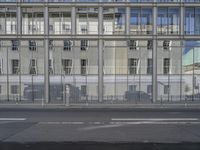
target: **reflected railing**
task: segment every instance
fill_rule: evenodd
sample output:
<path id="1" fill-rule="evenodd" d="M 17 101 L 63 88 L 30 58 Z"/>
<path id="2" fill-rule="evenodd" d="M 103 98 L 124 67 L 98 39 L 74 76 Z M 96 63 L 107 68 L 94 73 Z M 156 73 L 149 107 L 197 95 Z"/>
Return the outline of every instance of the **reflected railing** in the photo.
<path id="1" fill-rule="evenodd" d="M 102 0 L 102 2 L 124 2 L 139 3 L 151 3 L 155 1 L 153 0 Z M 175 3 L 179 2 L 192 3 L 199 3 L 200 1 L 200 0 L 158 0 L 155 2 L 160 3 Z M 38 3 L 45 2 L 45 0 L 21 0 L 21 2 L 28 3 Z M 74 1 L 72 0 L 48 0 L 48 2 L 55 3 L 59 3 L 72 2 Z M 100 2 L 100 0 L 75 0 L 74 2 Z M 3 2 L 10 3 L 15 3 L 18 1 L 16 0 L 1 0 L 0 3 L 2 2 L 3 4 Z"/>

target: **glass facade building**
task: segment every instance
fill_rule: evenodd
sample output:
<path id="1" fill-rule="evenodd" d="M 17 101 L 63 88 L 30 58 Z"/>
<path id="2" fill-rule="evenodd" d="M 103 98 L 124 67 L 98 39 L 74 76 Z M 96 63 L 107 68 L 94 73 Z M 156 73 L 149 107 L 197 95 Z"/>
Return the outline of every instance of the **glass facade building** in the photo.
<path id="1" fill-rule="evenodd" d="M 180 103 L 194 103 L 200 101 L 200 0 L 0 0 L 0 103 L 7 103 L 68 104 L 147 104 Z"/>

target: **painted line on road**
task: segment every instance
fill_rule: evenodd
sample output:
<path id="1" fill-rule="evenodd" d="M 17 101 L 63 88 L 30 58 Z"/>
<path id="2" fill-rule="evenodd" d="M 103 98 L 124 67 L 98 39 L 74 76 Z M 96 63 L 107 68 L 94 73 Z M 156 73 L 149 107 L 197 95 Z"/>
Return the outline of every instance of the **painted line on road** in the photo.
<path id="1" fill-rule="evenodd" d="M 111 118 L 112 121 L 197 121 L 200 119 L 196 118 Z"/>
<path id="2" fill-rule="evenodd" d="M 88 127 L 80 128 L 80 130 L 93 130 L 106 128 L 110 128 L 123 126 L 123 124 L 108 124 L 108 125 L 94 126 Z"/>
<path id="3" fill-rule="evenodd" d="M 25 118 L 0 118 L 0 121 L 25 121 L 27 119 Z"/>
<path id="4" fill-rule="evenodd" d="M 83 122 L 40 122 L 37 124 L 43 124 L 56 125 L 63 125 L 61 124 L 65 125 L 63 124 L 72 125 L 80 125 L 85 123 Z"/>
<path id="5" fill-rule="evenodd" d="M 200 124 L 200 122 L 181 122 L 177 121 L 169 122 L 160 122 L 146 121 L 140 121 L 138 122 L 111 122 L 109 123 L 115 125 L 113 124 L 123 125 L 143 125 L 147 124 L 156 125 L 172 125 L 177 124 L 175 125 L 180 124 Z"/>

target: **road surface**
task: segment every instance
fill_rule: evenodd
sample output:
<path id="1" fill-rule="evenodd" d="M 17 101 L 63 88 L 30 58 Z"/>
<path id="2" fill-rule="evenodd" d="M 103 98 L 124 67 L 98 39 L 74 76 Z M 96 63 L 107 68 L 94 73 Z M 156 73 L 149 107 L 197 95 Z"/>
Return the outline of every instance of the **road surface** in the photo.
<path id="1" fill-rule="evenodd" d="M 0 149 L 14 149 L 24 149 L 17 144 L 25 144 L 30 146 L 31 149 L 30 143 L 40 143 L 40 146 L 45 143 L 50 143 L 47 145 L 54 145 L 58 144 L 63 146 L 70 143 L 73 147 L 73 143 L 84 144 L 89 144 L 93 150 L 95 148 L 91 145 L 105 148 L 101 147 L 107 144 L 111 144 L 115 150 L 121 146 L 133 146 L 135 143 L 135 148 L 138 146 L 142 147 L 149 146 L 148 149 L 155 149 L 155 143 L 158 150 L 160 146 L 168 146 L 172 145 L 182 146 L 181 149 L 187 148 L 188 145 L 192 149 L 200 149 L 200 110 L 174 109 L 135 109 L 112 109 L 73 109 L 69 110 L 61 109 L 0 109 Z M 126 148 L 124 147 L 120 149 L 126 150 Z M 9 147 L 13 145 L 14 147 Z"/>

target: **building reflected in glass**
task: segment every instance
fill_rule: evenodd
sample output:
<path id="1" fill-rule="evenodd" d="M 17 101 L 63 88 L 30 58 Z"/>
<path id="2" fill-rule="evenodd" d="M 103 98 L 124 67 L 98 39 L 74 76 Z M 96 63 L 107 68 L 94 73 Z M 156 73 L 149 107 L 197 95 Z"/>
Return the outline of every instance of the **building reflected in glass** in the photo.
<path id="1" fill-rule="evenodd" d="M 98 0 L 45 0 L 41 1 L 33 0 L 1 0 L 0 13 L 0 102 L 4 103 L 39 103 L 62 104 L 70 103 L 95 104 L 103 103 L 106 104 L 141 104 L 145 103 L 149 104 L 156 103 L 187 103 L 199 101 L 200 97 L 200 11 L 199 0 Z"/>

